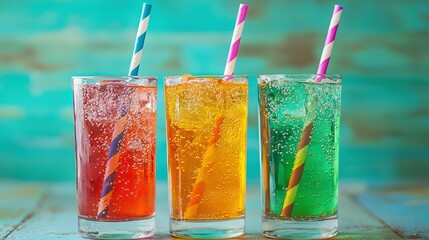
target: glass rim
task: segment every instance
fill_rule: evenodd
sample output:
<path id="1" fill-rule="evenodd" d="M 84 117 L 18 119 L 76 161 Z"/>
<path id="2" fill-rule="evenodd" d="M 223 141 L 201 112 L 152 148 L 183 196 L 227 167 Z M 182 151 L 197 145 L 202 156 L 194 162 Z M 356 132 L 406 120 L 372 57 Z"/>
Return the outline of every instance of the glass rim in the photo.
<path id="1" fill-rule="evenodd" d="M 164 84 L 168 85 L 169 84 L 175 84 L 173 85 L 192 82 L 196 82 L 195 80 L 202 82 L 201 80 L 207 79 L 210 78 L 214 78 L 222 80 L 226 82 L 244 83 L 248 83 L 248 75 L 192 75 L 188 77 L 196 78 L 188 82 L 181 82 L 182 77 L 184 76 L 165 76 L 164 79 Z M 225 78 L 228 77 L 232 77 L 231 79 L 227 80 Z"/>
<path id="2" fill-rule="evenodd" d="M 92 76 L 73 76 L 70 78 L 75 79 L 79 79 L 86 80 L 102 78 L 113 79 L 121 80 L 122 79 L 156 79 L 159 77 L 155 76 L 137 76 L 119 75 L 94 75 Z"/>
<path id="3" fill-rule="evenodd" d="M 248 75 L 238 74 L 240 75 L 232 75 L 216 74 L 203 74 L 201 75 L 191 75 L 188 77 L 197 77 L 201 78 L 214 77 L 228 77 L 228 76 L 244 78 L 248 78 Z M 184 76 L 182 75 L 173 75 L 169 76 L 164 76 L 164 78 L 181 78 Z"/>
<path id="4" fill-rule="evenodd" d="M 304 74 L 267 74 L 259 75 L 257 76 L 258 82 L 259 83 L 264 83 L 272 81 L 277 80 L 288 82 L 308 83 L 311 84 L 341 84 L 342 82 L 342 75 L 338 74 L 314 74 L 310 73 L 308 74 L 302 73 Z M 328 79 L 332 80 L 331 82 L 321 81 L 322 82 L 308 81 L 308 79 L 315 79 L 319 77 L 323 77 L 324 79 Z"/>
<path id="5" fill-rule="evenodd" d="M 143 86 L 157 86 L 158 80 L 157 76 L 72 76 L 72 83 L 73 85 L 78 84 L 96 84 L 100 81 L 118 81 L 122 83 L 135 84 Z"/>

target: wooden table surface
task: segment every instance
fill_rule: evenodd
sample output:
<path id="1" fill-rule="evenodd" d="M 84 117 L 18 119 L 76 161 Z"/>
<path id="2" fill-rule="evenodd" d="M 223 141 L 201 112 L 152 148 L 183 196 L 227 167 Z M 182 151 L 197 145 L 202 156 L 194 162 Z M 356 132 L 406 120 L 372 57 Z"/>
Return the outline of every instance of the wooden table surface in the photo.
<path id="1" fill-rule="evenodd" d="M 429 239 L 429 182 L 402 184 L 387 183 L 368 186 L 362 183 L 349 183 L 341 183 L 340 192 L 339 215 L 339 232 L 338 239 Z M 81 239 L 77 233 L 76 198 L 74 183 L 57 183 L 53 184 L 41 183 L 29 183 L 0 181 L 0 239 L 29 239 Z M 249 184 L 247 196 L 246 232 L 245 239 L 265 239 L 260 233 L 260 196 L 257 184 Z M 168 208 L 167 187 L 166 183 L 159 183 L 157 189 L 156 235 L 153 239 L 170 239 L 168 232 Z"/>

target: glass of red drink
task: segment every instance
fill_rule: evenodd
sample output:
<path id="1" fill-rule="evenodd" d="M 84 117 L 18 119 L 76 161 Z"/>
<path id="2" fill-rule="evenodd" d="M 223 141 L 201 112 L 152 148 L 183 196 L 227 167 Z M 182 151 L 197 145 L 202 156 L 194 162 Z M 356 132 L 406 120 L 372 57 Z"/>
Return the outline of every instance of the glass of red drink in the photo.
<path id="1" fill-rule="evenodd" d="M 126 239 L 150 237 L 154 234 L 155 222 L 155 153 L 157 81 L 157 77 L 123 76 L 97 76 L 93 77 L 72 77 L 75 129 L 77 190 L 78 204 L 79 232 L 84 237 L 103 239 Z"/>

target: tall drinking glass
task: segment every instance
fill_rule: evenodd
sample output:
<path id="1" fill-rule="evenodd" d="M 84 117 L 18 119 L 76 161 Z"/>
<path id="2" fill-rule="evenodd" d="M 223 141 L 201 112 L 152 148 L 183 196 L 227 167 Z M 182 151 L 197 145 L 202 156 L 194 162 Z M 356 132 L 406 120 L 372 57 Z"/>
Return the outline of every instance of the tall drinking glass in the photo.
<path id="1" fill-rule="evenodd" d="M 83 237 L 103 239 L 128 238 L 141 238 L 150 236 L 154 234 L 155 194 L 155 159 L 156 107 L 157 81 L 156 77 L 121 76 L 115 77 L 97 76 L 95 77 L 73 77 L 73 94 L 75 127 L 76 161 L 79 231 Z"/>
<path id="2" fill-rule="evenodd" d="M 168 150 L 168 165 L 170 209 L 170 232 L 176 236 L 194 238 L 225 238 L 237 236 L 244 234 L 246 145 L 247 125 L 247 107 L 248 85 L 246 76 L 235 76 L 230 80 L 225 76 L 186 76 L 182 77 L 165 77 L 165 92 Z"/>
<path id="3" fill-rule="evenodd" d="M 341 91 L 341 75 L 322 75 L 302 74 L 300 75 L 262 75 L 258 77 L 259 93 L 259 111 L 261 158 L 261 177 L 263 188 L 262 195 L 263 205 L 262 232 L 269 237 L 313 239 L 333 237 L 337 234 L 338 174 L 339 136 Z M 320 82 L 314 81 L 320 77 L 324 79 Z"/>

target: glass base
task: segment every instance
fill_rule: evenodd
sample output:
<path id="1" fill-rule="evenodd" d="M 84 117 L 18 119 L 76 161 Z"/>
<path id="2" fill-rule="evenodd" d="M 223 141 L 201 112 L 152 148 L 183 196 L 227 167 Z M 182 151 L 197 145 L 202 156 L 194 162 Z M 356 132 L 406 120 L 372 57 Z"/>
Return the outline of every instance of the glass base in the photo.
<path id="1" fill-rule="evenodd" d="M 152 216 L 147 218 L 138 220 L 127 221 L 117 222 L 105 222 L 87 219 L 79 217 L 78 222 L 78 226 L 79 232 L 81 236 L 86 238 L 107 239 L 139 239 L 153 236 L 155 231 L 155 218 L 156 217 Z"/>
<path id="2" fill-rule="evenodd" d="M 238 219 L 214 221 L 215 220 L 201 221 L 188 221 L 182 220 L 170 219 L 170 232 L 174 237 L 191 238 L 209 239 L 230 238 L 240 236 L 244 234 L 245 226 L 245 222 L 244 217 Z"/>
<path id="3" fill-rule="evenodd" d="M 329 218 L 316 220 L 287 220 L 268 218 L 263 216 L 262 221 L 262 231 L 265 236 L 273 238 L 296 239 L 323 239 L 330 238 L 337 235 L 338 229 L 338 224 L 337 215 Z"/>

